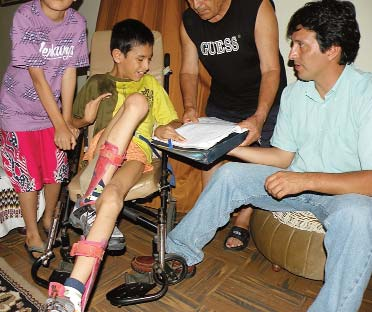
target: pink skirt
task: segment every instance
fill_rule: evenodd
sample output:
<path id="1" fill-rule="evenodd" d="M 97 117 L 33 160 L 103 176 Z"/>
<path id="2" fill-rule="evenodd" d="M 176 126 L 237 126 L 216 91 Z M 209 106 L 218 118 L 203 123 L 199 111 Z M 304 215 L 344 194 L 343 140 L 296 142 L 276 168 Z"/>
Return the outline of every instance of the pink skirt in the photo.
<path id="1" fill-rule="evenodd" d="M 17 193 L 37 191 L 43 188 L 44 184 L 52 184 L 64 182 L 68 177 L 68 166 L 66 153 L 58 148 L 54 142 L 54 128 L 32 131 L 23 131 L 11 132 L 0 130 L 1 150 L 2 166 L 9 178 L 13 187 Z"/>

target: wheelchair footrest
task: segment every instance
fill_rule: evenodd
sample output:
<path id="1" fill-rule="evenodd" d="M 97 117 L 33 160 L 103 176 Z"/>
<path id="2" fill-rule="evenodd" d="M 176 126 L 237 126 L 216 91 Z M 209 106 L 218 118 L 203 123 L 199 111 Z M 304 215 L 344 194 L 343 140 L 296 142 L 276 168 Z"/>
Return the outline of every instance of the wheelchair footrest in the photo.
<path id="1" fill-rule="evenodd" d="M 49 282 L 57 282 L 63 284 L 64 284 L 65 280 L 69 277 L 72 271 L 73 265 L 72 263 L 61 261 L 57 269 L 53 270 L 49 278 Z"/>
<path id="2" fill-rule="evenodd" d="M 106 298 L 109 300 L 112 305 L 118 306 L 122 306 L 129 305 L 134 303 L 133 301 L 141 300 L 141 298 L 145 297 L 148 292 L 155 288 L 157 284 L 155 282 L 151 272 L 143 274 L 139 273 L 131 274 L 125 273 L 125 283 L 113 289 L 106 294 Z"/>
<path id="3" fill-rule="evenodd" d="M 135 272 L 131 274 L 125 273 L 124 279 L 126 284 L 139 283 L 151 284 L 155 284 L 155 283 L 152 272 L 145 273 L 141 273 Z"/>

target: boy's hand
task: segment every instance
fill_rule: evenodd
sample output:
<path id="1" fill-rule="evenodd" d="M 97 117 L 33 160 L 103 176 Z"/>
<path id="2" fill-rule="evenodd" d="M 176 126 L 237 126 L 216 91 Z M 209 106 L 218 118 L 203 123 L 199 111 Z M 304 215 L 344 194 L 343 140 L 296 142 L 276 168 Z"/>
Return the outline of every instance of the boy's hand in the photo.
<path id="1" fill-rule="evenodd" d="M 99 106 L 102 100 L 111 96 L 113 94 L 109 93 L 104 93 L 96 98 L 96 99 L 89 101 L 86 105 L 84 113 L 84 119 L 88 124 L 92 124 L 95 120 L 96 119 Z"/>
<path id="2" fill-rule="evenodd" d="M 62 150 L 71 150 L 75 148 L 76 144 L 76 140 L 74 135 L 69 129 L 69 128 L 65 123 L 65 125 L 58 127 L 55 128 L 55 130 L 54 141 L 57 147 Z"/>
<path id="3" fill-rule="evenodd" d="M 170 125 L 165 125 L 157 127 L 154 133 L 156 137 L 163 140 L 172 139 L 173 141 L 182 142 L 186 140 L 184 137 L 177 133 L 175 129 Z"/>
<path id="4" fill-rule="evenodd" d="M 72 125 L 71 122 L 66 121 L 67 126 L 71 133 L 74 135 L 75 139 L 77 139 L 80 133 L 80 130 Z"/>

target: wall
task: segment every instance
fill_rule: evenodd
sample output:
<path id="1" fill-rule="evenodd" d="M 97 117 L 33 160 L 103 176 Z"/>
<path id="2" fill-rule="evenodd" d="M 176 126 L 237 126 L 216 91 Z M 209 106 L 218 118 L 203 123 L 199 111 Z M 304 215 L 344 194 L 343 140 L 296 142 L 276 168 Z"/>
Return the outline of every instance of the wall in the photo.
<path id="1" fill-rule="evenodd" d="M 88 44 L 89 49 L 90 47 L 91 39 L 96 27 L 97 18 L 99 9 L 100 3 L 101 0 L 84 0 L 78 11 L 86 18 L 87 22 Z M 86 80 L 86 75 L 79 75 L 77 83 L 77 89 L 79 90 L 85 82 Z"/>
<path id="2" fill-rule="evenodd" d="M 0 75 L 1 81 L 9 62 L 10 58 L 10 45 L 9 32 L 12 22 L 13 16 L 15 12 L 19 5 L 9 5 L 11 6 L 1 7 L 0 10 L 0 36 L 1 40 L 0 69 Z M 95 30 L 98 13 L 100 4 L 100 0 L 84 0 L 86 1 L 79 1 L 82 2 L 78 10 L 87 20 L 88 38 L 90 44 L 90 39 Z M 85 75 L 79 77 L 78 86 L 80 87 L 85 80 Z"/>
<path id="3" fill-rule="evenodd" d="M 361 41 L 361 48 L 356 61 L 356 66 L 367 71 L 372 71 L 372 63 L 370 60 L 369 52 L 372 51 L 372 0 L 353 0 L 356 10 L 362 36 Z M 13 5 L 0 8 L 0 33 L 1 43 L 0 66 L 0 78 L 2 78 L 8 64 L 10 55 L 10 50 L 9 31 L 13 15 L 19 5 Z M 275 1 L 280 33 L 280 48 L 286 60 L 289 52 L 289 43 L 285 37 L 286 27 L 290 17 L 296 9 L 302 6 L 308 0 L 273 0 Z M 88 36 L 90 42 L 91 35 L 94 31 L 100 3 L 100 0 L 84 0 L 78 11 L 87 18 Z M 292 69 L 287 67 L 287 76 L 289 81 L 295 81 Z M 78 81 L 79 88 L 85 80 L 85 76 L 81 76 Z"/>
<path id="4" fill-rule="evenodd" d="M 372 50 L 372 0 L 352 0 L 352 2 L 355 6 L 361 34 L 360 50 L 355 63 L 357 67 L 366 71 L 372 71 L 372 63 L 370 55 Z M 309 1 L 307 0 L 274 0 L 278 19 L 280 36 L 280 49 L 285 60 L 287 60 L 289 51 L 289 41 L 285 38 L 287 24 L 290 18 L 295 11 Z M 294 81 L 295 79 L 292 68 L 286 67 L 288 82 Z"/>
<path id="5" fill-rule="evenodd" d="M 9 62 L 10 58 L 10 45 L 11 45 L 9 37 L 9 31 L 11 26 L 14 13 L 18 7 L 18 5 L 13 5 L 9 6 L 0 8 L 0 32 L 1 44 L 1 48 L 0 55 L 1 53 L 0 62 L 0 75 L 1 81 Z"/>

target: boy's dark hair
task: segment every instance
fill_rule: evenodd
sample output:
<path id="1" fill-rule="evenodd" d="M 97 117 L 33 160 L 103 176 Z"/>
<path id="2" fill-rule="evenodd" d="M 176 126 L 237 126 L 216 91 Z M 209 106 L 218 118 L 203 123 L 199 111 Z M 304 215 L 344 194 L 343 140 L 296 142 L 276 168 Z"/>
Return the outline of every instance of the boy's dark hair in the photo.
<path id="1" fill-rule="evenodd" d="M 360 34 L 354 5 L 349 1 L 325 0 L 307 3 L 293 14 L 289 22 L 287 30 L 287 37 L 290 38 L 292 34 L 302 28 L 315 32 L 317 41 L 320 47 L 321 52 L 324 52 L 332 46 L 338 46 L 342 49 L 339 65 L 351 64 L 356 58 L 359 48 Z"/>
<path id="2" fill-rule="evenodd" d="M 125 56 L 134 46 L 143 45 L 147 45 L 154 46 L 154 37 L 152 31 L 145 25 L 141 22 L 137 20 L 133 19 L 126 19 L 115 24 L 112 30 L 110 45 L 110 49 L 111 53 L 114 49 L 119 49 Z"/>

